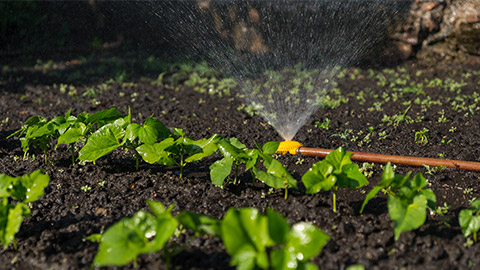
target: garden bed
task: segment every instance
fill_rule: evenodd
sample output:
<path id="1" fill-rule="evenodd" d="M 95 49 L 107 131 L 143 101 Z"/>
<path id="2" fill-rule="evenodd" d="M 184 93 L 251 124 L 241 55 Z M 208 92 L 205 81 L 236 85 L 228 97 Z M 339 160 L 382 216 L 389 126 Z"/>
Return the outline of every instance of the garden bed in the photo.
<path id="1" fill-rule="evenodd" d="M 152 115 L 159 119 L 169 128 L 181 128 L 193 139 L 206 138 L 218 133 L 226 138 L 236 137 L 250 148 L 282 138 L 262 118 L 242 110 L 243 101 L 233 94 L 202 93 L 205 86 L 185 83 L 189 77 L 169 85 L 164 82 L 182 69 L 171 69 L 160 82 L 156 76 L 163 71 L 152 66 L 143 73 L 127 59 L 103 56 L 97 56 L 26 65 L 16 62 L 4 63 L 0 79 L 0 173 L 19 177 L 42 167 L 51 179 L 43 197 L 32 205 L 32 217 L 25 219 L 17 236 L 18 251 L 11 246 L 1 252 L 0 263 L 11 269 L 88 269 L 98 249 L 98 243 L 83 240 L 88 235 L 101 232 L 122 218 L 131 216 L 140 209 L 149 209 L 145 200 L 155 200 L 167 205 L 175 204 L 174 214 L 187 210 L 221 219 L 229 208 L 254 207 L 264 212 L 269 206 L 285 216 L 290 224 L 305 221 L 315 224 L 332 238 L 313 262 L 325 269 L 343 269 L 350 265 L 361 264 L 368 269 L 474 269 L 480 266 L 480 246 L 466 240 L 459 226 L 458 213 L 469 206 L 469 201 L 480 196 L 479 173 L 452 169 L 418 168 L 396 166 L 397 173 L 421 172 L 428 180 L 437 198 L 437 206 L 449 208 L 442 214 L 428 214 L 425 224 L 416 230 L 402 233 L 398 240 L 394 240 L 393 223 L 389 217 L 386 196 L 381 193 L 367 205 L 363 214 L 358 213 L 366 195 L 380 180 L 383 167 L 377 164 L 372 167 L 359 163 L 371 183 L 357 190 L 340 189 L 337 195 L 338 212 L 332 212 L 331 192 L 306 194 L 300 178 L 319 158 L 286 155 L 277 157 L 298 181 L 299 190 L 291 189 L 285 201 L 283 189 L 274 190 L 252 179 L 251 174 L 240 172 L 238 184 L 228 183 L 221 189 L 210 182 L 209 166 L 221 156 L 214 155 L 186 166 L 181 179 L 178 167 L 140 162 L 139 170 L 135 170 L 135 157 L 119 149 L 93 163 L 71 165 L 70 150 L 63 146 L 49 152 L 47 165 L 41 150 L 33 150 L 25 160 L 18 137 L 5 139 L 33 115 L 41 115 L 51 119 L 72 109 L 72 114 L 116 108 L 126 115 L 130 107 L 133 121 L 140 123 Z M 338 91 L 330 93 L 330 102 L 316 112 L 294 138 L 306 146 L 333 149 L 343 146 L 348 150 L 387 154 L 479 161 L 480 97 L 477 93 L 480 86 L 479 66 L 459 65 L 432 66 L 413 62 L 407 62 L 391 68 L 353 68 L 338 75 Z M 171 265 L 175 269 L 227 269 L 231 260 L 220 239 L 202 236 L 195 239 L 184 251 L 173 257 Z M 139 269 L 163 269 L 167 265 L 160 253 L 139 256 L 138 265 Z M 170 240 L 176 243 L 186 243 L 193 236 L 191 231 Z M 115 79 L 107 82 L 101 67 Z M 139 63 L 151 63 L 158 61 L 151 58 Z M 124 268 L 134 268 L 132 262 Z M 121 72 L 109 73 L 113 68 Z"/>

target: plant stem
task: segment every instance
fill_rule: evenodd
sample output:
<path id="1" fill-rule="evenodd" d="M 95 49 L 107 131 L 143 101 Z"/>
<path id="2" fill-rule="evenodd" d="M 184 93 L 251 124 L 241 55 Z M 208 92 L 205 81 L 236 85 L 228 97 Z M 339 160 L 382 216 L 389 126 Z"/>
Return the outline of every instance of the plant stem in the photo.
<path id="1" fill-rule="evenodd" d="M 238 164 L 235 163 L 235 167 L 234 178 L 234 185 L 236 185 L 238 173 Z"/>
<path id="2" fill-rule="evenodd" d="M 288 187 L 285 187 L 285 192 L 284 199 L 287 200 L 288 194 Z"/>
<path id="3" fill-rule="evenodd" d="M 474 231 L 473 236 L 474 243 L 477 243 L 477 232 L 475 232 Z"/>
<path id="4" fill-rule="evenodd" d="M 183 153 L 183 149 L 182 147 L 180 154 L 180 178 L 182 178 L 183 174 L 183 169 L 185 165 L 184 162 Z"/>
<path id="5" fill-rule="evenodd" d="M 337 188 L 335 185 L 332 190 L 333 192 L 333 212 L 336 212 L 337 211 L 336 204 L 336 196 Z"/>

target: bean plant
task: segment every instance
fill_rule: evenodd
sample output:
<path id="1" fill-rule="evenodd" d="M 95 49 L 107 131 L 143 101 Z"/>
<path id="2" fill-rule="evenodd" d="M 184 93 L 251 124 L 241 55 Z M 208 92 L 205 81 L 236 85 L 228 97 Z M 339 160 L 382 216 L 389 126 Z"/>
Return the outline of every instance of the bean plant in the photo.
<path id="1" fill-rule="evenodd" d="M 24 218 L 30 216 L 30 203 L 34 202 L 44 194 L 44 189 L 49 183 L 50 179 L 48 175 L 44 174 L 40 169 L 30 174 L 18 177 L 12 177 L 5 174 L 0 174 L 0 242 L 5 249 L 13 242 L 15 250 L 17 247 L 17 243 L 15 239 L 15 235 L 19 230 Z M 12 200 L 17 202 L 12 204 Z"/>
<path id="2" fill-rule="evenodd" d="M 425 188 L 428 184 L 428 182 L 421 173 L 416 174 L 413 178 L 410 178 L 411 172 L 404 176 L 399 174 L 395 174 L 392 165 L 389 163 L 385 166 L 380 183 L 368 193 L 361 207 L 360 213 L 362 213 L 366 205 L 379 191 L 384 190 L 388 195 L 388 199 L 387 203 L 390 218 L 394 221 L 394 230 L 395 240 L 397 240 L 402 232 L 404 232 L 419 228 L 426 221 L 426 210 L 428 209 L 432 212 L 436 210 L 436 196 L 432 190 Z"/>
<path id="3" fill-rule="evenodd" d="M 132 261 L 135 261 L 140 254 L 153 253 L 157 252 L 162 249 L 177 229 L 178 221 L 171 215 L 172 205 L 166 209 L 162 204 L 152 201 L 147 201 L 154 215 L 142 210 L 136 213 L 130 218 L 124 218 L 107 229 L 105 233 L 100 236 L 96 235 L 88 237 L 91 240 L 97 239 L 100 243 L 98 252 L 95 257 L 93 262 L 94 266 L 106 266 L 104 265 L 119 266 L 124 265 Z"/>
<path id="4" fill-rule="evenodd" d="M 128 264 L 132 261 L 136 264 L 137 257 L 142 254 L 153 253 L 161 251 L 168 265 L 172 255 L 178 254 L 185 246 L 178 250 L 171 251 L 168 243 L 176 232 L 180 233 L 186 229 L 192 230 L 196 236 L 203 235 L 210 237 L 219 237 L 223 242 L 227 251 L 231 256 L 230 264 L 240 269 L 319 269 L 310 260 L 318 254 L 329 240 L 329 236 L 312 224 L 305 222 L 300 222 L 290 227 L 285 218 L 272 209 L 267 209 L 265 216 L 256 209 L 252 208 L 235 209 L 231 207 L 220 221 L 209 216 L 186 211 L 181 212 L 175 218 L 171 213 L 173 206 L 166 208 L 159 202 L 147 201 L 154 215 L 142 210 L 136 213 L 130 218 L 125 218 L 114 224 L 102 234 L 89 235 L 87 239 L 101 243 L 93 262 L 93 266 L 120 266 Z"/>
<path id="5" fill-rule="evenodd" d="M 474 243 L 478 243 L 477 234 L 480 229 L 480 200 L 473 199 L 471 202 L 471 209 L 465 209 L 461 210 L 458 218 L 461 229 L 463 234 L 466 238 L 472 235 Z"/>
<path id="6" fill-rule="evenodd" d="M 350 152 L 346 152 L 344 148 L 340 147 L 326 156 L 325 159 L 316 163 L 301 177 L 306 189 L 306 193 L 310 194 L 317 193 L 323 190 L 327 191 L 332 189 L 333 197 L 333 210 L 335 213 L 337 209 L 336 204 L 336 194 L 339 187 L 347 187 L 351 189 L 356 189 L 368 184 L 368 181 L 363 173 L 359 169 L 358 165 L 351 162 L 350 157 L 354 154 Z"/>
<path id="7" fill-rule="evenodd" d="M 271 209 L 267 209 L 266 215 L 261 215 L 257 209 L 251 208 L 236 209 L 230 208 L 221 222 L 221 237 L 227 251 L 232 257 L 230 264 L 238 267 L 236 269 L 318 269 L 310 260 L 318 254 L 323 248 L 325 244 L 329 241 L 330 237 L 312 224 L 306 222 L 302 222 L 295 224 L 291 228 L 283 216 Z"/>
<path id="8" fill-rule="evenodd" d="M 231 173 L 232 168 L 234 168 L 234 179 L 233 183 L 236 184 L 238 173 L 238 169 L 241 164 L 245 164 L 245 171 L 251 171 L 254 178 L 273 188 L 285 190 L 285 200 L 288 195 L 288 188 L 297 188 L 296 180 L 291 176 L 287 170 L 278 160 L 274 159 L 271 155 L 275 153 L 278 148 L 279 142 L 268 142 L 261 147 L 257 145 L 257 149 L 249 149 L 236 138 L 221 139 L 218 143 L 219 150 L 223 154 L 223 158 L 217 161 L 210 166 L 210 174 L 212 183 L 218 186 L 222 186 L 225 180 Z M 263 160 L 263 165 L 266 169 L 266 172 L 258 167 L 260 160 Z"/>

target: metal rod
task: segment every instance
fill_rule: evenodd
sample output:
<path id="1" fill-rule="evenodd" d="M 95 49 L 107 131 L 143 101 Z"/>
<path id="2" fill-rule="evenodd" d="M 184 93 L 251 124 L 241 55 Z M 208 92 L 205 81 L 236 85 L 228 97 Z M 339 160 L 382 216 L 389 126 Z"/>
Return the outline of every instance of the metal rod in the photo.
<path id="1" fill-rule="evenodd" d="M 351 160 L 363 162 L 369 162 L 385 164 L 389 162 L 397 164 L 412 166 L 421 166 L 425 165 L 433 167 L 445 167 L 471 171 L 480 171 L 480 162 L 465 161 L 444 159 L 432 158 L 418 157 L 408 156 L 390 155 L 371 153 L 348 151 L 354 154 L 351 158 Z M 312 156 L 324 158 L 327 155 L 334 150 L 318 148 L 313 148 L 301 147 L 295 152 L 307 156 Z"/>

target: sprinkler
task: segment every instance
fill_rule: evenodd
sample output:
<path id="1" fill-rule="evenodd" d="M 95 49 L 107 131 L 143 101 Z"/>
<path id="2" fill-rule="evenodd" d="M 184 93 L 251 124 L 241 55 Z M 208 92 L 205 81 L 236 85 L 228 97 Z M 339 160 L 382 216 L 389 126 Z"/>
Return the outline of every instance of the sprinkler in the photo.
<path id="1" fill-rule="evenodd" d="M 396 164 L 411 166 L 416 166 L 420 167 L 425 165 L 433 167 L 445 167 L 471 171 L 480 171 L 480 162 L 476 162 L 444 159 L 408 156 L 390 155 L 371 153 L 362 152 L 346 151 L 353 153 L 351 160 L 362 162 L 380 163 L 385 164 L 389 162 Z M 279 146 L 276 153 L 286 154 L 288 152 L 293 155 L 298 154 L 306 156 L 311 156 L 324 158 L 327 155 L 334 150 L 318 148 L 310 148 L 304 147 L 301 143 L 294 141 L 282 141 Z"/>

